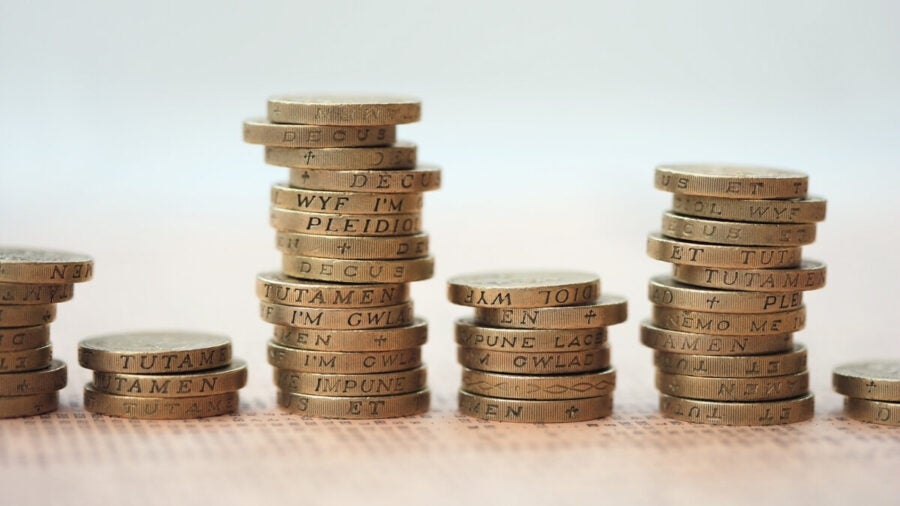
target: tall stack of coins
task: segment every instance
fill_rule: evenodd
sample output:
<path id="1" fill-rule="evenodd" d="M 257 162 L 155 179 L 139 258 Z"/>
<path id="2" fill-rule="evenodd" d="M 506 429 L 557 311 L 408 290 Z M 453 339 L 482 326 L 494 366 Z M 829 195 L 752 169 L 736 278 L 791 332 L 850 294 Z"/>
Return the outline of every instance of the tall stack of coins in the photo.
<path id="1" fill-rule="evenodd" d="M 276 245 L 283 255 L 282 272 L 263 272 L 256 277 L 262 319 L 276 326 L 273 339 L 268 343 L 268 361 L 273 365 L 278 404 L 287 411 L 315 417 L 367 419 L 409 416 L 427 411 L 430 401 L 420 350 L 427 337 L 427 322 L 414 316 L 408 283 L 431 278 L 435 261 L 429 254 L 429 239 L 422 226 L 423 192 L 440 188 L 440 168 L 418 165 L 415 144 L 396 141 L 396 125 L 419 121 L 420 101 L 398 97 L 299 96 L 272 98 L 268 103 L 268 119 L 244 122 L 244 140 L 265 146 L 266 163 L 290 168 L 289 183 L 272 185 L 270 222 L 276 230 Z"/>
<path id="2" fill-rule="evenodd" d="M 50 338 L 50 325 L 56 318 L 56 304 L 73 299 L 74 283 L 89 281 L 93 274 L 93 260 L 85 255 L 64 252 L 19 248 L 0 248 L 0 418 L 28 416 L 52 412 L 58 408 L 58 391 L 67 385 L 67 367 L 64 361 L 53 359 Z"/>
<path id="3" fill-rule="evenodd" d="M 539 423 L 584 421 L 609 416 L 612 412 L 616 371 L 610 365 L 610 348 L 607 342 L 607 327 L 625 321 L 627 314 L 627 301 L 621 297 L 601 294 L 600 279 L 596 274 L 564 271 L 556 272 L 535 271 L 531 272 L 495 272 L 455 276 L 448 281 L 448 298 L 453 303 L 476 308 L 474 317 L 457 320 L 455 330 L 459 362 L 463 367 L 462 384 L 459 394 L 459 409 L 462 414 L 494 421 Z"/>
<path id="4" fill-rule="evenodd" d="M 877 360 L 848 364 L 837 367 L 833 370 L 833 387 L 835 391 L 845 396 L 844 411 L 848 417 L 861 421 L 885 425 L 900 426 L 900 360 Z"/>
<path id="5" fill-rule="evenodd" d="M 648 235 L 647 251 L 650 257 L 673 264 L 673 275 L 652 277 L 647 292 L 653 307 L 652 319 L 642 323 L 641 341 L 653 350 L 662 415 L 690 422 L 730 425 L 766 425 L 799 422 L 813 417 L 814 399 L 810 392 L 805 346 L 793 343 L 793 333 L 805 327 L 803 291 L 821 288 L 825 283 L 825 264 L 802 258 L 801 249 L 815 240 L 816 223 L 825 219 L 826 200 L 807 195 L 808 177 L 802 173 L 776 169 L 734 166 L 692 165 L 664 165 L 656 168 L 655 187 L 674 193 L 672 209 L 662 215 L 662 232 Z"/>
<path id="6" fill-rule="evenodd" d="M 173 331 L 160 332 L 142 332 L 107 335 L 89 338 L 79 342 L 79 363 L 84 367 L 94 371 L 93 381 L 84 387 L 84 404 L 87 411 L 97 414 L 129 418 L 158 420 L 189 419 L 222 415 L 234 412 L 239 408 L 239 390 L 246 384 L 247 368 L 244 361 L 232 358 L 231 340 L 227 337 L 213 334 Z"/>

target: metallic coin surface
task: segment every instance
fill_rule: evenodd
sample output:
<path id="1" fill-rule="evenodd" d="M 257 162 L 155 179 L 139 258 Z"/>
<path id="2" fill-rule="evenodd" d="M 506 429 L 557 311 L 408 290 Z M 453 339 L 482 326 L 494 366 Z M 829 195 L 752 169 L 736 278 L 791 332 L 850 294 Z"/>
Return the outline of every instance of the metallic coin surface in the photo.
<path id="1" fill-rule="evenodd" d="M 282 270 L 286 275 L 303 279 L 348 283 L 404 283 L 428 279 L 433 276 L 434 268 L 434 257 L 430 256 L 421 258 L 398 260 L 358 260 L 319 258 L 304 256 L 283 255 Z"/>
<path id="2" fill-rule="evenodd" d="M 10 247 L 1 247 L 0 252 L 0 282 L 39 284 L 68 284 L 89 281 L 93 274 L 93 259 L 86 255 L 60 251 Z"/>
<path id="3" fill-rule="evenodd" d="M 384 396 L 367 396 L 351 397 L 323 396 L 294 393 L 279 390 L 277 394 L 277 402 L 279 406 L 287 411 L 298 414 L 313 417 L 344 419 L 377 419 L 403 417 L 426 413 L 430 406 L 430 391 L 426 389 L 414 393 Z"/>
<path id="4" fill-rule="evenodd" d="M 348 330 L 318 329 L 298 328 L 279 325 L 275 325 L 273 341 L 285 347 L 310 350 L 337 352 L 355 352 L 401 350 L 414 348 L 424 345 L 427 340 L 427 323 L 422 318 L 416 318 L 411 325 L 384 329 Z"/>
<path id="5" fill-rule="evenodd" d="M 93 414 L 128 418 L 152 420 L 167 420 L 192 419 L 224 415 L 236 412 L 239 407 L 239 392 L 228 392 L 204 396 L 186 397 L 144 397 L 129 395 L 113 395 L 99 391 L 89 384 L 84 387 L 84 409 Z"/>
<path id="6" fill-rule="evenodd" d="M 656 386 L 661 393 L 688 399 L 743 402 L 768 401 L 799 397 L 808 393 L 809 385 L 809 373 L 805 371 L 791 375 L 757 378 L 723 378 L 701 377 L 664 373 L 658 371 L 656 377 Z"/>
<path id="7" fill-rule="evenodd" d="M 728 356 L 743 355 L 762 355 L 786 352 L 793 349 L 793 339 L 791 334 L 786 334 L 766 336 L 722 336 L 674 331 L 660 328 L 653 325 L 651 321 L 647 320 L 641 323 L 641 341 L 645 346 L 664 352 L 694 355 Z"/>
<path id="8" fill-rule="evenodd" d="M 282 232 L 277 232 L 276 237 L 276 248 L 285 255 L 350 260 L 398 260 L 428 257 L 429 251 L 429 236 L 425 233 L 404 236 L 390 237 L 347 237 L 327 236 Z"/>
<path id="9" fill-rule="evenodd" d="M 441 169 L 435 166 L 419 164 L 416 168 L 408 170 L 337 170 L 292 168 L 289 173 L 289 183 L 291 187 L 302 189 L 347 192 L 382 193 L 394 194 L 401 193 L 418 193 L 440 189 L 441 183 Z"/>
<path id="10" fill-rule="evenodd" d="M 279 389 L 286 392 L 313 395 L 320 395 L 340 397 L 365 396 L 380 396 L 406 394 L 416 392 L 427 387 L 427 373 L 425 365 L 408 371 L 370 374 L 326 374 L 308 373 L 279 369 L 274 369 L 274 382 Z"/>
<path id="11" fill-rule="evenodd" d="M 832 382 L 834 390 L 843 395 L 856 398 L 893 402 L 900 402 L 900 360 L 872 360 L 841 365 L 833 369 Z"/>
<path id="12" fill-rule="evenodd" d="M 850 397 L 844 398 L 844 413 L 849 417 L 859 421 L 892 426 L 900 426 L 900 403 L 870 400 Z"/>
<path id="13" fill-rule="evenodd" d="M 676 215 L 670 212 L 664 212 L 662 218 L 662 234 L 667 237 L 680 240 L 723 245 L 748 246 L 801 246 L 811 244 L 816 239 L 816 224 L 806 224 L 782 223 L 777 224 L 734 222 L 721 221 Z"/>
<path id="14" fill-rule="evenodd" d="M 731 221 L 763 223 L 813 223 L 825 221 L 827 201 L 821 197 L 809 196 L 800 199 L 778 200 L 735 199 L 684 195 L 674 194 L 672 202 L 672 208 L 674 212 L 683 215 Z"/>
<path id="15" fill-rule="evenodd" d="M 313 213 L 270 208 L 270 225 L 278 231 L 330 236 L 352 236 L 359 237 L 400 236 L 412 235 L 422 232 L 422 222 L 421 213 L 410 213 L 386 215 L 353 215 Z"/>
<path id="16" fill-rule="evenodd" d="M 409 285 L 404 283 L 384 284 L 339 284 L 304 281 L 286 276 L 276 271 L 259 273 L 256 278 L 256 292 L 259 299 L 264 302 L 283 305 L 330 308 L 355 308 L 389 306 L 408 301 L 410 297 Z"/>
<path id="17" fill-rule="evenodd" d="M 53 304 L 70 301 L 73 297 L 74 291 L 74 284 L 35 284 L 13 283 L 0 282 L 0 305 L 47 304 Z"/>
<path id="18" fill-rule="evenodd" d="M 268 101 L 267 110 L 269 122 L 282 123 L 320 125 L 349 125 L 353 126 L 372 125 L 392 125 L 410 123 L 418 121 L 421 115 L 421 101 L 413 97 L 382 95 L 305 94 L 303 95 L 285 95 L 273 97 Z"/>
<path id="19" fill-rule="evenodd" d="M 305 350 L 286 347 L 270 340 L 267 351 L 268 363 L 277 368 L 300 372 L 306 372 L 328 374 L 361 374 L 404 371 L 414 369 L 422 365 L 420 348 L 397 350 L 357 352 L 340 352 Z"/>
<path id="20" fill-rule="evenodd" d="M 395 305 L 379 307 L 349 308 L 315 308 L 283 305 L 260 302 L 260 315 L 263 320 L 273 324 L 301 328 L 328 329 L 340 330 L 351 329 L 373 329 L 397 327 L 407 325 L 414 321 L 414 308 L 412 300 Z"/>
<path id="21" fill-rule="evenodd" d="M 811 419 L 814 415 L 814 395 L 809 394 L 793 399 L 765 402 L 724 402 L 695 400 L 660 394 L 660 409 L 663 416 L 683 421 L 717 425 L 762 426 L 795 423 Z"/>
<path id="22" fill-rule="evenodd" d="M 48 344 L 39 348 L 13 351 L 8 351 L 0 353 L 0 374 L 35 371 L 49 367 L 52 362 L 52 345 Z"/>
<path id="23" fill-rule="evenodd" d="M 0 328 L 0 352 L 17 351 L 39 348 L 50 344 L 50 329 L 49 325 L 36 325 L 38 326 L 9 328 Z"/>
<path id="24" fill-rule="evenodd" d="M 377 146 L 385 146 L 394 143 L 396 139 L 396 127 L 392 125 L 368 126 L 337 126 L 299 125 L 272 123 L 264 119 L 251 119 L 243 122 L 243 136 L 245 143 L 294 148 L 360 147 Z"/>
<path id="25" fill-rule="evenodd" d="M 615 386 L 616 372 L 613 368 L 598 372 L 567 375 L 539 376 L 533 375 L 518 375 L 487 372 L 463 368 L 461 389 L 466 392 L 489 397 L 526 400 L 560 400 L 607 396 L 611 396 Z"/>
<path id="26" fill-rule="evenodd" d="M 675 281 L 669 276 L 664 275 L 651 278 L 648 285 L 648 299 L 653 303 L 659 306 L 699 311 L 731 313 L 775 313 L 800 308 L 803 304 L 803 292 L 770 293 L 762 292 L 732 291 L 713 289 L 699 288 Z"/>
<path id="27" fill-rule="evenodd" d="M 655 188 L 679 194 L 740 199 L 793 199 L 805 197 L 808 189 L 808 176 L 800 172 L 764 167 L 706 164 L 665 164 L 655 168 Z"/>
<path id="28" fill-rule="evenodd" d="M 654 325 L 666 329 L 687 332 L 721 335 L 756 336 L 791 333 L 802 330 L 805 326 L 806 318 L 806 311 L 804 306 L 791 310 L 782 312 L 757 314 L 721 313 L 693 311 L 654 305 L 652 309 L 652 320 Z"/>
<path id="29" fill-rule="evenodd" d="M 492 421 L 528 423 L 555 423 L 589 421 L 611 415 L 613 410 L 612 396 L 604 396 L 578 399 L 556 400 L 518 400 L 497 398 L 479 395 L 460 390 L 458 396 L 460 414 Z"/>
<path id="30" fill-rule="evenodd" d="M 807 359 L 806 348 L 800 344 L 795 344 L 794 349 L 788 352 L 766 355 L 744 356 L 712 356 L 671 353 L 658 351 L 654 351 L 654 365 L 663 373 L 722 378 L 754 378 L 789 375 L 806 371 Z"/>
<path id="31" fill-rule="evenodd" d="M 522 308 L 568 306 L 591 303 L 600 296 L 600 277 L 591 273 L 571 271 L 502 271 L 461 275 L 452 277 L 448 281 L 448 298 L 452 303 L 468 306 L 493 308 L 497 307 Z"/>
<path id="32" fill-rule="evenodd" d="M 399 193 L 395 194 L 375 193 L 339 192 L 319 190 L 307 190 L 292 188 L 283 184 L 275 184 L 271 186 L 270 197 L 272 207 L 289 210 L 322 213 L 357 214 L 382 214 L 386 215 L 418 212 L 422 211 L 424 200 L 422 193 Z M 2 285 L 0 285 L 0 294 L 2 294 Z"/>
<path id="33" fill-rule="evenodd" d="M 8 373 L 0 374 L 0 397 L 44 394 L 59 391 L 67 385 L 67 368 L 65 363 L 60 360 L 52 360 L 47 368 L 26 372 Z"/>
<path id="34" fill-rule="evenodd" d="M 57 390 L 52 392 L 29 395 L 24 395 L 4 397 L 0 397 L 0 418 L 9 418 L 33 416 L 49 413 L 58 409 L 59 403 L 59 399 Z"/>
<path id="35" fill-rule="evenodd" d="M 680 282 L 700 287 L 733 290 L 768 292 L 793 292 L 819 289 L 825 286 L 827 269 L 824 263 L 813 260 L 804 260 L 800 267 L 785 269 L 734 269 L 677 265 L 673 266 L 673 279 Z"/>
<path id="36" fill-rule="evenodd" d="M 463 347 L 458 347 L 458 361 L 464 367 L 480 371 L 515 374 L 548 375 L 573 374 L 585 372 L 594 372 L 606 369 L 610 366 L 610 349 L 608 344 L 594 349 L 572 352 L 516 352 L 483 350 Z"/>
<path id="37" fill-rule="evenodd" d="M 54 321 L 56 317 L 56 304 L 44 304 L 42 305 L 0 305 L 0 329 L 7 329 L 15 327 L 28 327 L 42 325 L 46 325 Z"/>
<path id="38" fill-rule="evenodd" d="M 265 159 L 266 163 L 277 166 L 302 169 L 332 170 L 411 169 L 416 166 L 417 148 L 415 144 L 404 142 L 400 142 L 393 145 L 384 147 L 336 148 L 303 148 L 265 147 Z"/>
<path id="39" fill-rule="evenodd" d="M 244 387 L 247 381 L 247 366 L 245 360 L 235 359 L 228 365 L 220 368 L 197 372 L 159 375 L 94 372 L 92 385 L 94 390 L 109 394 L 142 397 L 197 397 L 237 391 Z"/>
<path id="40" fill-rule="evenodd" d="M 556 307 L 525 309 L 488 308 L 476 307 L 474 321 L 481 325 L 505 328 L 564 329 L 590 328 L 613 325 L 623 322 L 627 319 L 627 299 L 614 295 L 603 295 L 594 304 L 566 307 Z"/>
<path id="41" fill-rule="evenodd" d="M 84 367 L 95 371 L 149 374 L 168 374 L 206 370 L 225 366 L 231 362 L 231 340 L 227 336 L 197 332 L 175 331 L 144 331 L 137 332 L 103 335 L 85 339 L 80 342 L 78 348 L 79 363 Z"/>
<path id="42" fill-rule="evenodd" d="M 703 244 L 672 239 L 657 233 L 648 235 L 647 242 L 647 253 L 651 258 L 675 264 L 733 268 L 775 268 L 796 267 L 801 264 L 802 256 L 802 248 L 798 246 L 784 247 L 762 247 Z"/>
<path id="43" fill-rule="evenodd" d="M 455 335 L 456 343 L 463 347 L 474 349 L 517 352 L 564 352 L 588 350 L 602 347 L 607 341 L 607 331 L 605 327 L 599 327 L 584 329 L 565 329 L 561 330 L 545 329 L 509 329 L 479 326 L 471 319 L 460 319 L 455 322 Z"/>

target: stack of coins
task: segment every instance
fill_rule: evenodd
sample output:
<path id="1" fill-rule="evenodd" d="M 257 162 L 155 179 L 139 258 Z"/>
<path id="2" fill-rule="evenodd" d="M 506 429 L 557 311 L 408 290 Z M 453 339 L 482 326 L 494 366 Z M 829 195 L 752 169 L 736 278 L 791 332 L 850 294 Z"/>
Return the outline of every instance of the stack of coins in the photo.
<path id="1" fill-rule="evenodd" d="M 93 274 L 93 260 L 85 255 L 64 252 L 19 248 L 0 248 L 0 418 L 7 418 L 43 414 L 56 410 L 59 404 L 58 391 L 67 385 L 67 366 L 63 361 L 52 358 L 52 347 L 50 343 L 50 323 L 55 320 L 57 303 L 65 302 L 73 298 L 73 283 L 89 281 Z"/>
<path id="2" fill-rule="evenodd" d="M 877 360 L 843 365 L 833 369 L 833 387 L 835 391 L 845 396 L 844 411 L 847 416 L 860 421 L 893 426 L 900 426 L 900 360 Z"/>
<path id="3" fill-rule="evenodd" d="M 289 183 L 272 185 L 270 222 L 276 230 L 276 245 L 283 255 L 282 272 L 262 272 L 256 279 L 262 319 L 275 325 L 274 337 L 268 344 L 268 362 L 273 365 L 279 405 L 287 411 L 315 417 L 366 419 L 408 416 L 428 411 L 430 397 L 420 351 L 427 338 L 427 322 L 414 317 L 408 283 L 431 278 L 435 261 L 428 251 L 429 238 L 422 227 L 423 192 L 440 188 L 440 168 L 417 165 L 416 145 L 396 140 L 396 125 L 418 121 L 421 103 L 415 99 L 390 97 L 299 96 L 274 98 L 268 101 L 268 119 L 244 122 L 244 141 L 266 145 L 265 162 L 290 168 Z"/>
<path id="4" fill-rule="evenodd" d="M 627 301 L 621 297 L 601 294 L 600 278 L 592 273 L 535 271 L 531 272 L 496 272 L 455 276 L 448 281 L 448 298 L 453 303 L 476 308 L 474 317 L 457 320 L 455 330 L 459 362 L 463 367 L 462 384 L 459 394 L 459 409 L 462 414 L 494 421 L 539 423 L 584 421 L 609 416 L 612 412 L 616 372 L 610 365 L 610 348 L 607 342 L 607 327 L 625 321 L 627 314 Z"/>
<path id="5" fill-rule="evenodd" d="M 825 283 L 825 264 L 801 258 L 801 248 L 815 240 L 816 223 L 825 219 L 826 201 L 807 195 L 808 179 L 803 173 L 767 168 L 702 165 L 665 165 L 656 168 L 655 187 L 674 193 L 672 209 L 663 215 L 662 232 L 648 235 L 647 251 L 650 257 L 674 264 L 672 275 L 651 278 L 647 293 L 653 305 L 652 320 L 642 323 L 641 340 L 654 351 L 661 410 L 665 416 L 691 422 L 730 425 L 770 425 L 803 421 L 813 417 L 814 399 L 810 392 L 805 347 L 794 343 L 792 334 L 805 326 L 803 291 L 821 288 Z"/>
<path id="6" fill-rule="evenodd" d="M 190 419 L 222 415 L 234 412 L 239 408 L 239 390 L 246 384 L 247 368 L 244 361 L 232 358 L 231 342 L 228 337 L 214 334 L 174 331 L 160 332 L 142 332 L 97 336 L 80 341 L 78 350 L 79 364 L 94 371 L 93 381 L 84 387 L 84 403 L 86 411 L 102 415 L 152 420 Z"/>

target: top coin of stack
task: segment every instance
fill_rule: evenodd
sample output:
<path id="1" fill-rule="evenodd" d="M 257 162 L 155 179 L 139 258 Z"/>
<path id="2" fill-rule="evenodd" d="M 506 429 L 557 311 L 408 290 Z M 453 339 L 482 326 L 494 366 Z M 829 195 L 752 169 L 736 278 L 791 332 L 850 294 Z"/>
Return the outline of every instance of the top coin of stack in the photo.
<path id="1" fill-rule="evenodd" d="M 73 299 L 74 283 L 89 281 L 93 274 L 93 260 L 85 255 L 64 252 L 19 248 L 0 248 L 0 418 L 36 415 L 55 411 L 58 406 L 58 392 L 67 384 L 67 368 L 64 362 L 52 358 L 52 347 L 50 343 L 50 324 L 56 317 L 56 304 Z"/>
<path id="2" fill-rule="evenodd" d="M 459 411 L 468 415 L 495 421 L 540 423 L 585 421 L 606 416 L 612 413 L 612 393 L 615 383 L 615 371 L 610 365 L 610 350 L 607 341 L 607 326 L 623 322 L 627 315 L 627 304 L 624 298 L 601 294 L 599 276 L 590 273 L 561 271 L 534 271 L 530 272 L 496 272 L 455 276 L 448 281 L 448 297 L 451 302 L 475 308 L 475 317 L 456 321 L 456 341 L 459 346 L 458 358 L 464 369 L 459 398 Z"/>
<path id="3" fill-rule="evenodd" d="M 642 343 L 654 349 L 662 414 L 685 421 L 734 425 L 763 425 L 801 421 L 813 415 L 813 397 L 808 391 L 805 348 L 793 343 L 792 334 L 805 326 L 803 291 L 824 287 L 826 267 L 822 263 L 801 258 L 802 247 L 815 241 L 816 223 L 825 219 L 826 200 L 807 195 L 808 177 L 803 173 L 769 168 L 709 165 L 664 165 L 656 168 L 655 187 L 674 193 L 671 211 L 663 213 L 662 232 L 648 235 L 647 250 L 650 257 L 674 264 L 672 276 L 657 276 L 650 281 L 647 294 L 654 305 L 652 320 L 642 323 Z"/>
<path id="4" fill-rule="evenodd" d="M 414 318 L 408 283 L 432 277 L 435 261 L 429 254 L 429 238 L 422 225 L 423 192 L 440 188 L 440 168 L 417 165 L 417 146 L 396 140 L 396 125 L 419 121 L 422 106 L 416 98 L 320 95 L 270 98 L 267 119 L 244 122 L 244 140 L 266 146 L 266 163 L 290 168 L 289 183 L 272 185 L 270 223 L 277 230 L 276 245 L 283 255 L 282 272 L 260 273 L 256 279 L 262 319 L 276 326 L 275 337 L 269 345 L 269 362 L 276 367 L 275 378 L 281 407 L 304 415 L 340 418 L 381 418 L 426 412 L 429 402 L 420 347 L 426 341 L 427 323 Z"/>

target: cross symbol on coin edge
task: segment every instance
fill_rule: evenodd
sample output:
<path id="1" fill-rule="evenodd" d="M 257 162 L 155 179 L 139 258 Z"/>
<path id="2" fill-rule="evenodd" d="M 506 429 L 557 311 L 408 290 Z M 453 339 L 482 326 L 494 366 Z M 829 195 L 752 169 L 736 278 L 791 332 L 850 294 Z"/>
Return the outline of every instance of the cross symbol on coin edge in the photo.
<path id="1" fill-rule="evenodd" d="M 347 242 L 344 242 L 339 246 L 337 248 L 343 256 L 346 252 L 352 248 Z"/>
<path id="2" fill-rule="evenodd" d="M 309 165 L 312 159 L 316 158 L 316 156 L 314 155 L 312 150 L 310 150 L 302 157 L 306 160 L 306 164 Z"/>
<path id="3" fill-rule="evenodd" d="M 574 418 L 576 414 L 580 411 L 578 408 L 573 405 L 568 408 L 565 412 L 567 418 Z"/>
<path id="4" fill-rule="evenodd" d="M 309 175 L 308 171 L 304 171 L 303 175 L 301 177 L 303 178 L 304 182 L 308 180 L 311 176 Z"/>
<path id="5" fill-rule="evenodd" d="M 871 380 L 865 385 L 867 388 L 867 390 L 870 394 L 877 386 L 877 384 L 873 381 L 875 380 Z"/>
<path id="6" fill-rule="evenodd" d="M 717 297 L 713 296 L 711 299 L 707 299 L 706 301 L 709 305 L 710 309 L 712 309 L 715 305 L 719 303 L 720 301 Z"/>
<path id="7" fill-rule="evenodd" d="M 590 324 L 592 319 L 598 315 L 592 309 L 584 316 L 587 320 L 588 324 Z"/>

